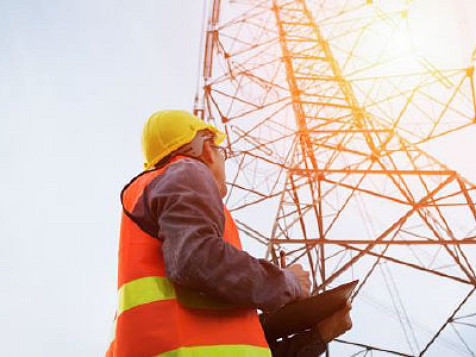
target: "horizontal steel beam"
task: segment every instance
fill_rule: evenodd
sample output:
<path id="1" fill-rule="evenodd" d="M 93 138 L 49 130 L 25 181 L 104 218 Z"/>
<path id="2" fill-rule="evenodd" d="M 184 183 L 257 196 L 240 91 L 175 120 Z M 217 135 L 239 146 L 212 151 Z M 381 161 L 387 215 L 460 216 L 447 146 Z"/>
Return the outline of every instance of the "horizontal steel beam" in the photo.
<path id="1" fill-rule="evenodd" d="M 439 175 L 443 176 L 450 175 L 455 175 L 457 172 L 450 170 L 370 170 L 348 169 L 320 169 L 316 170 L 308 169 L 290 168 L 290 172 L 295 173 L 307 175 L 312 173 L 319 174 L 337 174 L 341 173 L 348 174 L 379 174 L 390 175 L 388 174 L 397 175 Z"/>
<path id="2" fill-rule="evenodd" d="M 361 244 L 366 245 L 370 244 L 387 245 L 476 245 L 476 239 L 446 240 L 441 241 L 439 240 L 424 240 L 386 241 L 364 240 L 359 240 L 331 239 L 271 239 L 270 242 L 274 244 L 304 244 L 309 245 L 332 244 L 340 245 L 341 244 Z"/>
<path id="3" fill-rule="evenodd" d="M 392 133 L 395 131 L 391 129 L 364 129 L 360 130 L 354 129 L 345 130 L 347 129 L 339 130 L 315 130 L 309 129 L 311 130 L 297 132 L 300 134 L 307 133 Z"/>

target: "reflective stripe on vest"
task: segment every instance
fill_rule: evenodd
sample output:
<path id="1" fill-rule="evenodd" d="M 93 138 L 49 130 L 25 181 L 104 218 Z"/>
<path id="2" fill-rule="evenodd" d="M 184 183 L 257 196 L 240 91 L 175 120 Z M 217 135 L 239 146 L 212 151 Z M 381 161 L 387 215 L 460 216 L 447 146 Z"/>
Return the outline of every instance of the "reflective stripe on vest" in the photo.
<path id="1" fill-rule="evenodd" d="M 187 347 L 183 347 L 176 350 L 164 353 L 158 356 L 171 357 L 179 357 L 183 356 L 192 357 L 219 357 L 228 356 L 259 357 L 266 357 L 270 356 L 269 348 L 258 347 L 254 346 L 238 345 L 227 345 L 223 346 L 209 346 Z"/>
<path id="2" fill-rule="evenodd" d="M 123 312 L 140 305 L 162 300 L 172 299 L 176 298 L 175 290 L 172 282 L 168 278 L 155 276 L 153 277 L 145 277 L 137 279 L 123 285 L 119 290 L 119 304 L 117 314 L 118 315 L 122 314 Z"/>
<path id="3" fill-rule="evenodd" d="M 163 173 L 177 158 L 163 168 L 145 173 L 136 178 L 124 189 L 123 198 L 124 213 L 122 218 L 119 257 L 118 291 L 119 297 L 118 308 L 115 321 L 114 337 L 106 356 L 198 356 L 271 356 L 256 311 L 252 309 L 237 308 L 195 291 L 176 285 L 166 277 L 161 241 L 145 233 L 133 220 L 128 212 L 132 212 L 144 189 L 155 178 Z M 224 240 L 241 250 L 238 232 L 229 212 L 225 209 L 226 218 Z"/>
<path id="4" fill-rule="evenodd" d="M 155 276 L 151 277 L 146 277 L 137 279 L 123 285 L 119 290 L 119 301 L 117 315 L 125 311 L 140 305 L 163 300 L 177 299 L 184 305 L 193 308 L 219 309 L 224 308 L 234 308 L 234 306 L 201 294 L 198 292 L 175 285 L 168 278 L 162 277 Z"/>

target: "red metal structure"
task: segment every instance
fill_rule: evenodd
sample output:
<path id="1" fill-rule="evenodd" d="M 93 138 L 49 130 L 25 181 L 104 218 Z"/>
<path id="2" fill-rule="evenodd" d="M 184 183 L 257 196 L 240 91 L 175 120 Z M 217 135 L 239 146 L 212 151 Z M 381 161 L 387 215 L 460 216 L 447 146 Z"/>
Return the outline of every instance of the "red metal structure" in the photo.
<path id="1" fill-rule="evenodd" d="M 473 62 L 464 68 L 440 70 L 416 52 L 411 42 L 399 47 L 391 43 L 405 31 L 410 1 L 385 2 L 337 0 L 243 0 L 227 1 L 213 0 L 209 10 L 200 89 L 195 105 L 195 112 L 219 126 L 227 133 L 227 146 L 232 156 L 228 169 L 229 187 L 227 203 L 249 245 L 276 263 L 279 249 L 287 252 L 288 264 L 298 261 L 312 271 L 314 293 L 357 278 L 361 281 L 354 296 L 354 329 L 330 346 L 329 354 L 338 356 L 395 355 L 474 356 L 476 352 L 476 186 L 421 149 L 423 143 L 474 124 L 476 120 L 476 105 Z"/>

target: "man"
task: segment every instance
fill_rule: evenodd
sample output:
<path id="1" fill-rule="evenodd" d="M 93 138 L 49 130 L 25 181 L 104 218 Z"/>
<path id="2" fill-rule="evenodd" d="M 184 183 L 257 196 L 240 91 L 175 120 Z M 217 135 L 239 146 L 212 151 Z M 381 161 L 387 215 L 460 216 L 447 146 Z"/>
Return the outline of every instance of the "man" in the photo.
<path id="1" fill-rule="evenodd" d="M 115 321 L 115 335 L 107 356 L 271 356 L 270 345 L 274 356 L 317 355 L 326 350 L 326 343 L 349 329 L 351 325 L 349 314 L 350 305 L 319 324 L 315 329 L 280 342 L 266 340 L 256 312 L 257 308 L 269 313 L 290 302 L 308 296 L 310 288 L 309 275 L 297 263 L 283 270 L 264 260 L 255 259 L 242 250 L 237 229 L 230 214 L 223 205 L 222 198 L 226 195 L 224 150 L 218 146 L 224 139 L 224 134 L 191 114 L 183 111 L 163 111 L 152 114 L 144 128 L 143 143 L 146 171 L 132 180 L 121 193 L 123 213 L 119 254 L 119 305 Z"/>

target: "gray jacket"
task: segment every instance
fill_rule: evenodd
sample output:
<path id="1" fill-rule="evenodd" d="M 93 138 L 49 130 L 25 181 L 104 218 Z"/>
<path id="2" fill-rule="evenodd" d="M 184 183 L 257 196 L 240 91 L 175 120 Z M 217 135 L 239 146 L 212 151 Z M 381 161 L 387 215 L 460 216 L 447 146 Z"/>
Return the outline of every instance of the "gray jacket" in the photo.
<path id="1" fill-rule="evenodd" d="M 147 233 L 163 242 L 163 253 L 166 271 L 169 278 L 176 283 L 202 292 L 239 306 L 257 308 L 267 311 L 272 311 L 299 298 L 301 294 L 300 283 L 292 272 L 280 269 L 266 260 L 254 258 L 246 252 L 237 249 L 223 239 L 225 219 L 224 208 L 214 177 L 206 165 L 197 159 L 183 158 L 170 165 L 163 174 L 155 178 L 146 186 L 133 211 L 128 213 L 135 222 Z"/>

